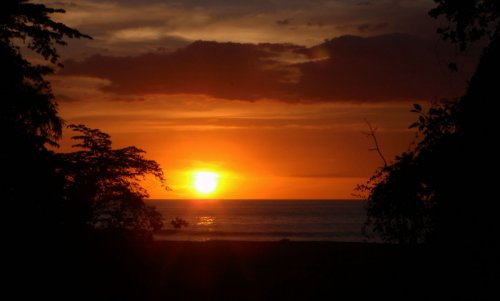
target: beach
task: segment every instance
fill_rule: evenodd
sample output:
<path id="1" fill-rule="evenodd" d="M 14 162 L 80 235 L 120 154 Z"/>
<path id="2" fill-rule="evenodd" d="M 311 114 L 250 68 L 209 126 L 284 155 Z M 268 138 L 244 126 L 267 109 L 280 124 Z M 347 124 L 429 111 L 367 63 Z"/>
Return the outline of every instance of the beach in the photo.
<path id="1" fill-rule="evenodd" d="M 424 300 L 441 298 L 472 299 L 479 300 L 494 286 L 493 282 L 499 279 L 486 274 L 482 269 L 467 264 L 465 258 L 460 261 L 450 257 L 446 259 L 425 248 L 410 248 L 392 245 L 357 243 L 319 242 L 296 242 L 290 241 L 270 242 L 215 241 L 203 242 L 162 241 L 146 243 L 134 247 L 108 242 L 56 258 L 52 262 L 38 263 L 39 281 L 35 283 L 44 291 L 28 291 L 39 297 L 41 293 L 50 295 L 54 299 L 65 299 L 76 294 L 80 298 L 88 300 L 336 300 L 354 300 L 362 298 L 382 298 L 386 300 Z"/>

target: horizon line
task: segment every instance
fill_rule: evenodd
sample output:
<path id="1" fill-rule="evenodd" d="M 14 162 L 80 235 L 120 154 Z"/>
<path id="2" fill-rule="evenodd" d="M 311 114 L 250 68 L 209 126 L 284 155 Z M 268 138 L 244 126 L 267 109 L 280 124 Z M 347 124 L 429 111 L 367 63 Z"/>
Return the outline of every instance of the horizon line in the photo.
<path id="1" fill-rule="evenodd" d="M 146 198 L 145 201 L 225 201 L 229 200 L 234 201 L 238 201 L 242 200 L 249 201 L 367 201 L 364 199 L 358 199 L 354 198 L 350 199 L 342 198 L 164 198 L 166 199 L 160 198 Z"/>

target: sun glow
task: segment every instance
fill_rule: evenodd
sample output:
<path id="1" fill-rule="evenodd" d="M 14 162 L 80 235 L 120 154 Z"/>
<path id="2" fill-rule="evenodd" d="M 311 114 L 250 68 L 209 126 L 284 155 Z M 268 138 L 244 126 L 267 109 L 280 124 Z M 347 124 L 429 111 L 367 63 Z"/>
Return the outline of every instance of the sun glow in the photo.
<path id="1" fill-rule="evenodd" d="M 208 194 L 213 192 L 217 189 L 218 185 L 218 180 L 219 176 L 217 173 L 205 171 L 194 172 L 193 186 L 196 191 L 203 194 Z"/>

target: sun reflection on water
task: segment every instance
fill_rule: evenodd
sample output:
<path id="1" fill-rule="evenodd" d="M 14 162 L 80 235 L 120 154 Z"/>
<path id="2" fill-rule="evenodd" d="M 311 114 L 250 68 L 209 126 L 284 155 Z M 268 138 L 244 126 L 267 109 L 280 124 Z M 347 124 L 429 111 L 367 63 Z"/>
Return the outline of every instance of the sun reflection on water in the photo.
<path id="1" fill-rule="evenodd" d="M 211 226 L 215 224 L 215 217 L 211 216 L 200 216 L 202 217 L 198 217 L 197 225 L 200 226 Z"/>

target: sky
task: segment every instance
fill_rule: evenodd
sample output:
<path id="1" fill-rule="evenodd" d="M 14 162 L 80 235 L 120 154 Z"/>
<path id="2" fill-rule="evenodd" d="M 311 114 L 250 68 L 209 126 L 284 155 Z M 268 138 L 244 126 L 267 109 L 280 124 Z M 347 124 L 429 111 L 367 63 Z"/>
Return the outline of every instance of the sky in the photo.
<path id="1" fill-rule="evenodd" d="M 434 6 L 433 0 L 382 0 L 378 1 L 346 0 L 315 1 L 307 0 L 193 0 L 181 1 L 140 0 L 80 1 L 35 1 L 68 11 L 53 18 L 92 36 L 93 40 L 70 41 L 68 46 L 60 50 L 64 67 L 50 78 L 62 118 L 68 123 L 82 123 L 110 134 L 115 148 L 134 145 L 146 151 L 146 156 L 159 162 L 164 170 L 170 191 L 166 191 L 153 179 L 145 179 L 144 184 L 154 199 L 204 198 L 287 199 L 352 199 L 355 186 L 364 183 L 383 162 L 376 152 L 370 151 L 374 144 L 364 132 L 368 130 L 367 121 L 376 128 L 381 150 L 389 161 L 397 154 L 408 149 L 416 134 L 407 128 L 418 116 L 410 112 L 413 102 L 428 106 L 431 102 L 462 95 L 475 61 L 474 53 L 458 57 L 455 50 L 435 33 L 440 21 L 431 19 L 426 13 Z M 193 191 L 193 173 L 197 171 L 211 171 L 218 173 L 219 187 L 207 196 Z M 70 132 L 66 132 L 60 151 L 70 151 Z M 450 61 L 458 62 L 460 72 L 452 73 L 446 69 Z"/>

